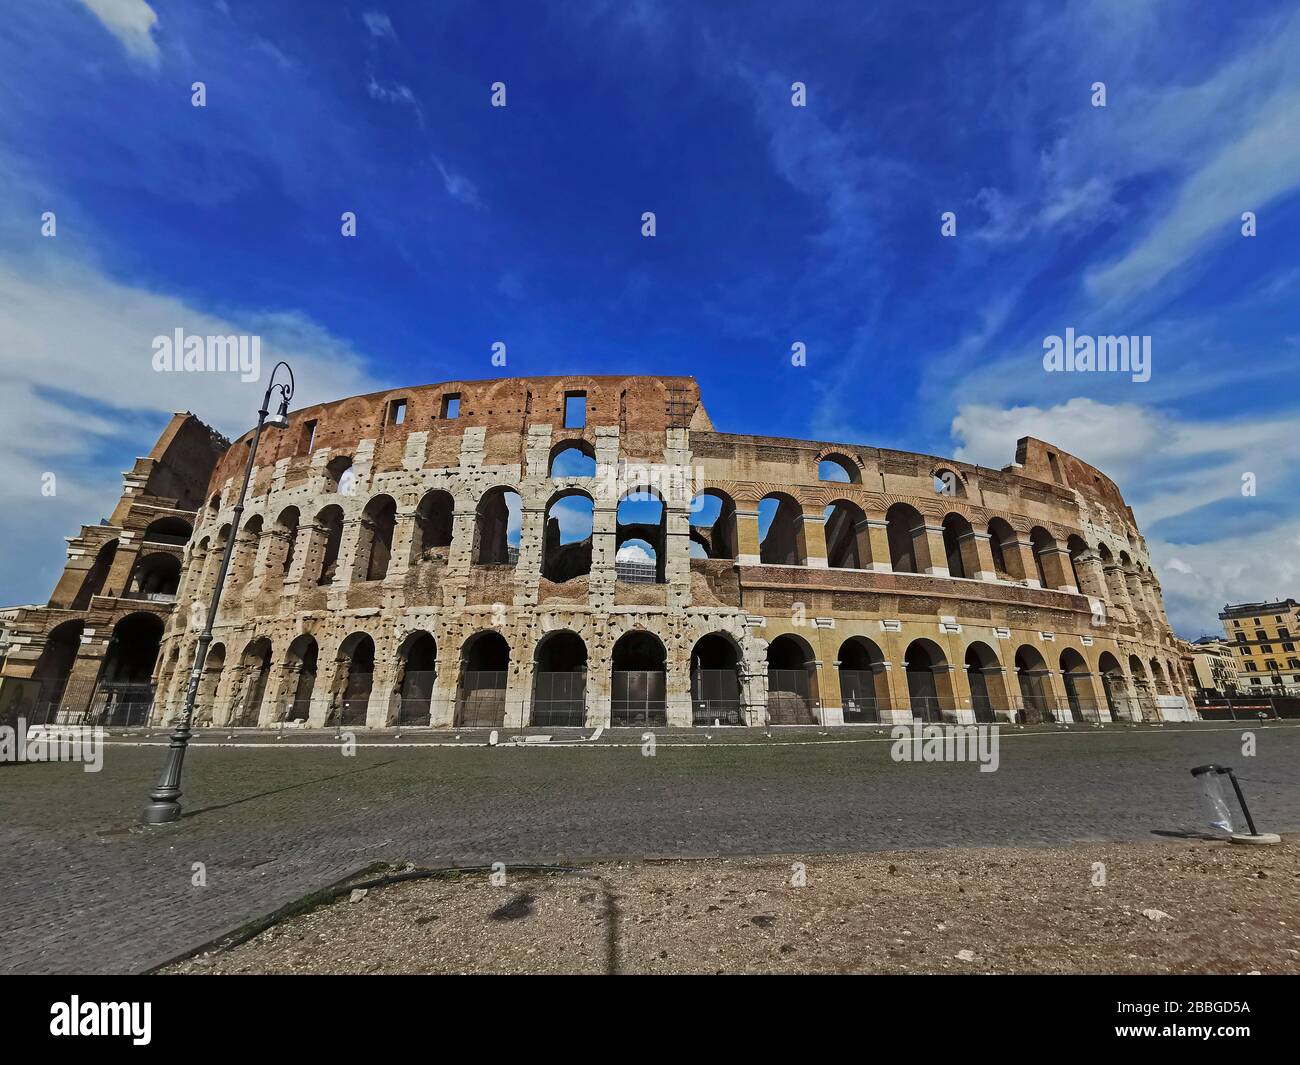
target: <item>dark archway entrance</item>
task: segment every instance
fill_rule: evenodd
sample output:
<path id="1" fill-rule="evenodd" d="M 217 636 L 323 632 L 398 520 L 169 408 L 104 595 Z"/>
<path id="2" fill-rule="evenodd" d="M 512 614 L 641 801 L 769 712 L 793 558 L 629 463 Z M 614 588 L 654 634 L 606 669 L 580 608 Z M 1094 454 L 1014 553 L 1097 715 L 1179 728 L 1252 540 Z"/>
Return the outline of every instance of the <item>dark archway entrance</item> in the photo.
<path id="1" fill-rule="evenodd" d="M 124 618 L 114 627 L 92 704 L 93 723 L 105 726 L 133 726 L 147 723 L 153 700 L 152 676 L 163 631 L 163 622 L 159 616 L 149 613 L 136 613 Z"/>
<path id="2" fill-rule="evenodd" d="M 621 637 L 613 649 L 611 724 L 662 726 L 667 724 L 666 697 L 666 651 L 656 636 L 643 630 L 634 630 Z"/>
<path id="3" fill-rule="evenodd" d="M 797 637 L 785 633 L 772 641 L 767 650 L 768 676 L 768 690 L 767 705 L 769 723 L 773 725 L 808 725 L 817 723 L 812 707 L 817 699 L 814 656 L 806 643 Z"/>
<path id="4" fill-rule="evenodd" d="M 739 654 L 733 640 L 719 633 L 712 633 L 701 638 L 692 649 L 691 670 L 692 722 L 696 725 L 743 725 L 744 721 L 740 689 L 739 666 Z"/>
<path id="5" fill-rule="evenodd" d="M 462 650 L 460 688 L 458 696 L 457 725 L 464 727 L 500 728 L 505 724 L 506 694 L 510 657 L 510 648 L 504 637 L 498 632 L 488 630 L 477 633 L 467 640 Z"/>
<path id="6" fill-rule="evenodd" d="M 585 724 L 585 686 L 588 656 L 584 641 L 574 633 L 566 630 L 550 633 L 541 639 L 535 653 L 531 716 L 532 724 L 543 727 L 579 727 Z"/>

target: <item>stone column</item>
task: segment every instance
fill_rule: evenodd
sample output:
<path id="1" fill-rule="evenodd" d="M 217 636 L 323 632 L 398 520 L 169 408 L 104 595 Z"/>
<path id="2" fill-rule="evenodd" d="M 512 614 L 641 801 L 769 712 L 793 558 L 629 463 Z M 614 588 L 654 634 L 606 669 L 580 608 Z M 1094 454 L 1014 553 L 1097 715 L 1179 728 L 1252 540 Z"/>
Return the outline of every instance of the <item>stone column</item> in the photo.
<path id="1" fill-rule="evenodd" d="M 1002 546 L 1003 556 L 1012 579 L 1023 581 L 1027 586 L 1037 588 L 1042 586 L 1038 576 L 1033 546 L 1030 540 L 1017 533 L 1009 540 L 1003 542 Z"/>
<path id="2" fill-rule="evenodd" d="M 922 524 L 911 529 L 912 547 L 917 573 L 946 577 L 950 576 L 946 555 L 942 525 L 933 525 L 923 520 Z"/>
<path id="3" fill-rule="evenodd" d="M 876 572 L 892 572 L 892 564 L 888 540 L 887 523 L 881 515 L 870 515 L 866 520 L 866 531 L 869 548 L 869 559 L 863 559 L 863 567 Z"/>
<path id="4" fill-rule="evenodd" d="M 406 513 L 399 512 L 396 516 L 387 575 L 387 579 L 401 584 L 410 568 L 417 528 L 416 517 L 414 511 Z"/>
<path id="5" fill-rule="evenodd" d="M 738 502 L 735 513 L 738 544 L 737 551 L 737 562 L 741 565 L 757 565 L 761 562 L 759 528 L 759 516 L 756 504 L 745 503 L 743 510 Z"/>
<path id="6" fill-rule="evenodd" d="M 801 525 L 806 553 L 806 564 L 809 568 L 828 569 L 827 549 L 824 520 L 824 508 L 820 506 L 810 506 L 805 504 L 802 509 Z"/>
<path id="7" fill-rule="evenodd" d="M 991 537 L 986 533 L 980 533 L 971 529 L 961 535 L 959 541 L 963 566 L 968 578 L 985 581 L 995 581 L 997 577 L 991 549 Z"/>
<path id="8" fill-rule="evenodd" d="M 1058 546 L 1043 549 L 1039 554 L 1048 587 L 1057 590 L 1076 594 L 1079 590 L 1075 584 L 1068 549 Z"/>

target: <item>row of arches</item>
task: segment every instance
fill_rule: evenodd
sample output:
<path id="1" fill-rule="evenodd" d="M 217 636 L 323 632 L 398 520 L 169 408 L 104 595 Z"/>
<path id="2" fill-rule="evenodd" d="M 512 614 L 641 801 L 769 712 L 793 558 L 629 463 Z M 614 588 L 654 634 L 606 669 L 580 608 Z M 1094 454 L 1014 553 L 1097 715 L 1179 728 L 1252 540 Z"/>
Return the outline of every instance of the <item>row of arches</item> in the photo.
<path id="1" fill-rule="evenodd" d="M 97 548 L 94 559 L 66 607 L 78 611 L 88 609 L 94 596 L 105 594 L 124 597 L 169 601 L 176 597 L 182 574 L 182 562 L 176 550 L 158 549 L 161 544 L 174 549 L 182 547 L 191 539 L 192 526 L 182 518 L 171 516 L 152 521 L 140 535 L 140 544 L 135 561 L 119 589 L 108 583 L 122 543 L 116 537 Z"/>
<path id="2" fill-rule="evenodd" d="M 427 630 L 410 633 L 397 649 L 395 665 L 377 680 L 375 640 L 357 631 L 341 642 L 328 678 L 329 691 L 318 689 L 321 653 L 314 637 L 300 634 L 288 648 L 280 680 L 272 686 L 272 646 L 266 637 L 251 641 L 239 657 L 237 675 L 221 686 L 228 665 L 225 645 L 215 643 L 208 656 L 198 701 L 201 724 L 220 701 L 225 709 L 217 723 L 244 726 L 311 719 L 314 725 L 362 726 L 372 719 L 377 682 L 387 686 L 380 700 L 383 724 L 497 728 L 509 723 L 545 727 L 582 726 L 590 718 L 589 654 L 581 635 L 565 628 L 544 634 L 533 647 L 525 723 L 510 680 L 518 671 L 509 643 L 499 631 L 476 631 L 462 643 L 451 684 L 439 684 L 438 642 Z M 1004 661 L 990 644 L 975 640 L 964 649 L 962 662 L 950 664 L 943 649 L 925 637 L 908 643 L 900 664 L 904 677 L 892 686 L 882 648 L 866 636 L 853 636 L 841 642 L 833 670 L 844 723 L 888 723 L 909 717 L 930 721 L 1041 721 L 1158 719 L 1154 698 L 1171 693 L 1172 677 L 1158 659 L 1129 658 L 1127 672 L 1109 651 L 1099 655 L 1097 683 L 1081 651 L 1064 647 L 1051 663 L 1037 646 L 1022 644 Z M 636 628 L 618 638 L 609 657 L 608 690 L 611 726 L 668 724 L 669 665 L 665 646 L 656 634 Z M 699 637 L 690 650 L 688 686 L 692 724 L 741 725 L 751 721 L 747 668 L 737 639 L 724 631 Z M 766 649 L 766 721 L 773 725 L 823 723 L 824 670 L 806 639 L 788 632 L 773 639 Z M 969 699 L 959 697 L 954 672 L 964 672 Z"/>

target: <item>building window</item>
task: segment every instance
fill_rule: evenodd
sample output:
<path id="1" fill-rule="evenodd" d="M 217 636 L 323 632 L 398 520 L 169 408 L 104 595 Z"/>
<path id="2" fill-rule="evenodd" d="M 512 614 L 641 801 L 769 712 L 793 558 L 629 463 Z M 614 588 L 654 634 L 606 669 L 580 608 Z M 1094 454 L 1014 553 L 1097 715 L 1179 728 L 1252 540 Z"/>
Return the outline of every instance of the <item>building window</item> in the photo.
<path id="1" fill-rule="evenodd" d="M 1247 672 L 1257 672 L 1257 666 L 1255 662 L 1251 661 L 1247 661 L 1245 664 Z"/>
<path id="2" fill-rule="evenodd" d="M 459 393 L 447 394 L 442 397 L 440 416 L 443 420 L 450 420 L 458 418 L 460 406 L 461 397 Z"/>
<path id="3" fill-rule="evenodd" d="M 564 403 L 564 428 L 584 428 L 586 424 L 587 413 L 586 408 L 587 399 L 585 391 L 565 392 Z"/>
<path id="4" fill-rule="evenodd" d="M 1271 645 L 1265 644 L 1260 646 L 1259 650 L 1261 654 L 1271 654 L 1273 653 Z"/>
<path id="5" fill-rule="evenodd" d="M 318 422 L 314 419 L 303 423 L 301 430 L 299 453 L 304 454 L 310 454 L 314 447 Z"/>
<path id="6" fill-rule="evenodd" d="M 395 425 L 399 425 L 404 423 L 406 417 L 407 401 L 403 399 L 391 401 L 389 405 L 388 418 L 389 424 Z"/>

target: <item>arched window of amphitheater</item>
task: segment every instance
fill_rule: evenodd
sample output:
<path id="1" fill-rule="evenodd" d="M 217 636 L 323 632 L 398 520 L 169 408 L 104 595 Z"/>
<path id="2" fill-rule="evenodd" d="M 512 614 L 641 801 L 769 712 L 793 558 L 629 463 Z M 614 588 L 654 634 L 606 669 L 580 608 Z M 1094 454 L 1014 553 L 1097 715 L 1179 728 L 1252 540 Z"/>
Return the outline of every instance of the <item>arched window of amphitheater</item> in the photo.
<path id="1" fill-rule="evenodd" d="M 950 576 L 958 578 L 972 578 L 978 569 L 978 558 L 976 553 L 973 529 L 969 521 L 962 515 L 950 512 L 943 520 L 942 524 L 945 553 Z"/>
<path id="2" fill-rule="evenodd" d="M 920 573 L 915 544 L 917 539 L 924 536 L 924 521 L 916 508 L 904 503 L 894 503 L 886 513 L 887 537 L 892 568 L 895 572 Z"/>
<path id="3" fill-rule="evenodd" d="M 760 545 L 760 561 L 764 564 L 802 566 L 807 564 L 807 554 L 803 523 L 803 508 L 790 496 L 780 493 L 774 493 L 761 499 L 758 505 Z"/>
<path id="4" fill-rule="evenodd" d="M 288 575 L 293 563 L 300 520 L 300 513 L 297 507 L 287 507 L 276 520 L 274 548 L 277 557 L 268 558 L 268 570 L 279 573 L 282 579 Z"/>
<path id="5" fill-rule="evenodd" d="M 341 508 L 335 504 L 324 508 L 317 516 L 315 522 L 316 529 L 313 534 L 313 549 L 319 553 L 319 565 L 315 574 L 316 583 L 322 585 L 332 584 L 335 579 L 342 537 L 343 523 L 343 514 Z"/>
<path id="6" fill-rule="evenodd" d="M 503 487 L 496 487 L 487 492 L 480 500 L 476 512 L 473 560 L 476 565 L 513 565 L 517 561 L 522 527 L 522 499 L 516 491 Z"/>
<path id="7" fill-rule="evenodd" d="M 361 579 L 366 581 L 381 580 L 386 577 L 390 561 L 396 518 L 396 503 L 390 495 L 379 495 L 370 500 L 363 512 L 357 558 L 357 573 Z"/>
<path id="8" fill-rule="evenodd" d="M 1042 588 L 1052 588 L 1056 586 L 1049 578 L 1046 557 L 1056 551 L 1057 547 L 1055 539 L 1042 526 L 1036 526 L 1030 530 L 1030 537 L 1036 568 L 1036 575 Z"/>
<path id="9" fill-rule="evenodd" d="M 594 449 L 591 444 L 580 440 L 561 441 L 552 448 L 548 468 L 548 476 L 554 479 L 595 476 L 597 469 L 597 464 Z"/>
<path id="10" fill-rule="evenodd" d="M 938 468 L 933 473 L 933 487 L 936 494 L 948 497 L 961 497 L 966 495 L 965 486 L 963 481 L 956 472 L 948 468 Z"/>
<path id="11" fill-rule="evenodd" d="M 654 568 L 654 583 L 663 583 L 665 579 L 666 543 L 666 508 L 657 493 L 651 489 L 640 487 L 628 491 L 619 503 L 616 516 L 616 579 L 629 579 L 636 571 L 628 564 L 639 563 L 641 567 L 651 563 Z M 623 563 L 624 575 L 619 575 L 619 562 Z"/>
<path id="12" fill-rule="evenodd" d="M 820 459 L 818 465 L 818 480 L 824 482 L 849 483 L 860 483 L 860 473 L 856 464 L 845 456 L 838 454 L 828 454 Z"/>
<path id="13" fill-rule="evenodd" d="M 424 495 L 416 509 L 414 517 L 415 529 L 411 545 L 412 550 L 410 562 L 414 563 L 431 562 L 448 563 L 453 533 L 455 499 L 447 492 L 442 490 L 431 490 Z"/>
<path id="14" fill-rule="evenodd" d="M 827 552 L 827 564 L 829 568 L 862 569 L 870 559 L 870 547 L 865 515 L 861 508 L 851 501 L 837 500 L 825 508 L 823 519 Z"/>
<path id="15" fill-rule="evenodd" d="M 993 518 L 988 524 L 988 532 L 990 539 L 990 550 L 994 565 L 995 575 L 1002 580 L 1011 580 L 1014 576 L 1009 567 L 1006 552 L 1015 541 L 1016 534 L 1008 522 L 1000 518 Z"/>
<path id="16" fill-rule="evenodd" d="M 554 495 L 546 507 L 543 539 L 542 578 L 559 583 L 589 574 L 591 569 L 594 514 L 594 502 L 591 496 L 579 490 L 570 490 Z"/>
<path id="17" fill-rule="evenodd" d="M 730 496 L 716 489 L 708 489 L 693 498 L 691 507 L 690 522 L 691 556 L 695 558 L 732 559 L 736 558 L 736 520 L 735 505 Z"/>

